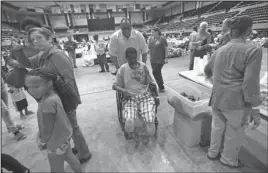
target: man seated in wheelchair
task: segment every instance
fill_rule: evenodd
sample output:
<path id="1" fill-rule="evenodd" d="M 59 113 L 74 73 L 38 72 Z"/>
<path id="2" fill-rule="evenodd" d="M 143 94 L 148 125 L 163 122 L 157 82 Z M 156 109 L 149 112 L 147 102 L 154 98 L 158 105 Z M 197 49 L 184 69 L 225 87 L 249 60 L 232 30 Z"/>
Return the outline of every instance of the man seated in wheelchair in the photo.
<path id="1" fill-rule="evenodd" d="M 119 69 L 116 76 L 116 79 L 113 85 L 113 89 L 117 91 L 123 92 L 125 102 L 123 109 L 123 117 L 125 120 L 125 132 L 130 133 L 128 134 L 133 134 L 135 127 L 135 122 L 136 118 L 142 118 L 143 122 L 145 122 L 145 129 L 148 136 L 154 136 L 156 128 L 154 123 L 156 114 L 154 97 L 152 95 L 149 91 L 149 84 L 155 84 L 155 83 L 148 70 L 145 64 L 141 62 L 138 62 L 137 57 L 137 50 L 131 47 L 126 49 L 126 55 L 127 63 L 123 64 Z"/>

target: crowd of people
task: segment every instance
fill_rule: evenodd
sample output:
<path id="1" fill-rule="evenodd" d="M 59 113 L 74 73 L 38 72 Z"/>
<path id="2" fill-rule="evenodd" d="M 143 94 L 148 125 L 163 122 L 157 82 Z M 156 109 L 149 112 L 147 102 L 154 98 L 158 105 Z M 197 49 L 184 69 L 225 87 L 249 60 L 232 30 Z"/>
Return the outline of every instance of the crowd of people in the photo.
<path id="1" fill-rule="evenodd" d="M 37 119 L 39 130 L 36 137 L 38 148 L 47 151 L 51 172 L 64 172 L 64 161 L 68 162 L 74 172 L 82 172 L 81 164 L 91 159 L 92 155 L 77 121 L 76 109 L 81 102 L 73 68 L 77 67 L 75 54 L 76 44 L 69 36 L 65 46 L 68 55 L 51 42 L 52 33 L 50 29 L 34 22 L 27 22 L 22 25 L 29 38 L 24 46 L 15 45 L 10 56 L 6 60 L 8 65 L 14 68 L 13 75 L 26 78 L 18 84 L 16 77 L 12 78 L 8 75 L 5 81 L 10 87 L 10 91 L 20 93 L 27 92 L 38 102 Z M 254 113 L 253 119 L 258 122 L 258 112 L 256 108 L 261 102 L 259 80 L 262 57 L 262 51 L 260 47 L 246 42 L 252 32 L 253 21 L 249 16 L 242 16 L 231 19 L 226 19 L 223 23 L 223 29 L 216 43 L 212 43 L 212 36 L 208 29 L 208 22 L 202 22 L 199 28 L 195 28 L 189 37 L 189 43 L 190 57 L 189 70 L 193 70 L 195 57 L 202 57 L 206 55 L 211 55 L 204 71 L 209 79 L 213 77 L 213 86 L 210 103 L 212 110 L 212 126 L 210 147 L 207 155 L 210 160 L 219 160 L 223 165 L 236 168 L 241 166 L 238 156 L 245 124 L 246 111 L 250 111 Z M 110 71 L 106 56 L 107 48 L 112 61 L 117 70 L 115 74 L 116 78 L 112 88 L 117 91 L 123 93 L 126 100 L 123 109 L 123 116 L 125 120 L 125 131 L 131 136 L 134 131 L 136 118 L 139 113 L 145 123 L 148 136 L 152 136 L 156 129 L 154 122 L 156 104 L 153 100 L 153 95 L 148 91 L 149 83 L 158 86 L 159 92 L 165 92 L 162 70 L 163 66 L 168 62 L 168 43 L 166 39 L 158 28 L 154 28 L 152 34 L 148 39 L 148 45 L 141 32 L 133 29 L 129 18 L 122 18 L 119 30 L 112 34 L 107 47 L 103 42 L 99 41 L 97 36 L 94 36 L 94 44 L 89 45 L 89 50 L 94 47 L 101 68 L 100 72 Z M 19 131 L 24 127 L 14 125 L 10 117 L 7 99 L 7 91 L 2 77 L 2 117 L 9 130 L 16 136 L 17 140 L 23 140 L 26 136 Z M 25 115 L 32 114 L 27 108 L 27 101 L 24 94 L 12 98 L 14 103 L 23 118 L 22 110 L 25 110 Z M 153 77 L 149 72 L 146 62 L 149 53 Z M 15 161 L 8 160 L 14 164 L 13 168 L 22 167 Z M 27 69 L 32 69 L 26 73 L 14 69 Z M 71 138 L 75 144 L 73 149 L 70 144 Z M 7 169 L 13 169 L 9 166 L 1 165 Z M 24 168 L 20 172 L 30 172 Z M 11 85 L 17 83 L 19 88 Z M 223 142 L 224 148 L 220 148 Z"/>

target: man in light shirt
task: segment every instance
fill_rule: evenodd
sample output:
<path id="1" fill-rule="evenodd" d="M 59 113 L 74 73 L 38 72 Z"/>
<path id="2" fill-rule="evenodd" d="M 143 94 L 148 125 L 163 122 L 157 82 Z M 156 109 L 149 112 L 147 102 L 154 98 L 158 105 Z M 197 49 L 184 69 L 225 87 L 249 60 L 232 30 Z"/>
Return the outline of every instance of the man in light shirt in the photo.
<path id="1" fill-rule="evenodd" d="M 110 56 L 113 61 L 116 68 L 117 70 L 123 64 L 127 63 L 125 56 L 125 52 L 128 47 L 132 47 L 136 49 L 138 54 L 138 61 L 142 61 L 142 62 L 146 63 L 147 57 L 148 48 L 146 44 L 146 42 L 143 36 L 139 31 L 132 29 L 132 27 L 129 19 L 127 18 L 123 18 L 120 25 L 121 29 L 112 34 L 108 47 Z"/>

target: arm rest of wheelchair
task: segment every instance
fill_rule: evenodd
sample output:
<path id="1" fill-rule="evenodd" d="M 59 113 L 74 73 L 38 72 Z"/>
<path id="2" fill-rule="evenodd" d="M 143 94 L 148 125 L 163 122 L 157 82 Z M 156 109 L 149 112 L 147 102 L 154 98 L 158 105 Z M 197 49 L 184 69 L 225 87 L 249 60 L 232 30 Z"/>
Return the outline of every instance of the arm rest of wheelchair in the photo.
<path id="1" fill-rule="evenodd" d="M 155 103 L 157 108 L 158 106 L 159 108 L 160 102 L 160 101 L 159 97 L 154 97 Z"/>

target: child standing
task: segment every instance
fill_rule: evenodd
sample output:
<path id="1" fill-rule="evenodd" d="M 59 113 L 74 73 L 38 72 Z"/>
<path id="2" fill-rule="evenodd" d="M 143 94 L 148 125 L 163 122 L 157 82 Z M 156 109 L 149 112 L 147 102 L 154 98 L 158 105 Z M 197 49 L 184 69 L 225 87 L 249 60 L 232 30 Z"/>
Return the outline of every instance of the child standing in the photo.
<path id="1" fill-rule="evenodd" d="M 82 169 L 78 159 L 72 152 L 70 142 L 72 135 L 72 128 L 70 123 L 65 112 L 61 101 L 58 95 L 54 92 L 53 87 L 53 81 L 58 77 L 54 74 L 45 69 L 35 69 L 30 71 L 28 75 L 25 80 L 29 93 L 35 98 L 41 98 L 40 102 L 38 102 L 37 120 L 38 120 L 39 131 L 37 135 L 37 140 L 38 146 L 40 150 L 47 150 L 49 163 L 51 168 L 51 172 L 64 172 L 64 161 L 67 161 L 69 165 L 70 165 L 74 172 L 82 172 Z"/>
<path id="2" fill-rule="evenodd" d="M 30 115 L 34 113 L 33 112 L 28 110 L 28 104 L 25 93 L 24 94 L 23 88 L 17 88 L 10 86 L 9 85 L 9 89 L 8 92 L 10 93 L 12 101 L 16 110 L 20 112 L 20 117 L 21 119 L 25 119 L 26 117 L 26 115 Z M 24 115 L 23 111 L 24 109 L 25 113 Z"/>

